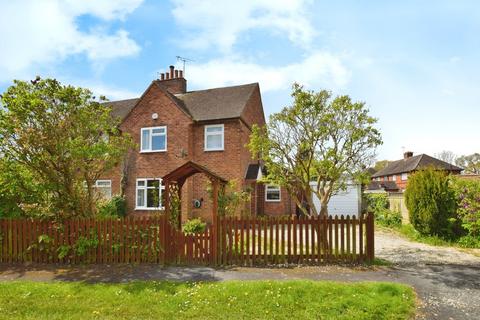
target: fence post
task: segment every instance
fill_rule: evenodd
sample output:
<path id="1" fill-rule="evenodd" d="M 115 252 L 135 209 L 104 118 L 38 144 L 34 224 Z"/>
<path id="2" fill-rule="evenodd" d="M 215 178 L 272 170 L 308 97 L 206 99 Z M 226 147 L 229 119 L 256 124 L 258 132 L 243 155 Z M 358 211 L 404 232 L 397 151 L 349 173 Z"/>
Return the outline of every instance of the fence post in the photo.
<path id="1" fill-rule="evenodd" d="M 374 261 L 374 217 L 373 213 L 368 213 L 366 221 L 366 247 L 367 261 L 371 263 Z"/>

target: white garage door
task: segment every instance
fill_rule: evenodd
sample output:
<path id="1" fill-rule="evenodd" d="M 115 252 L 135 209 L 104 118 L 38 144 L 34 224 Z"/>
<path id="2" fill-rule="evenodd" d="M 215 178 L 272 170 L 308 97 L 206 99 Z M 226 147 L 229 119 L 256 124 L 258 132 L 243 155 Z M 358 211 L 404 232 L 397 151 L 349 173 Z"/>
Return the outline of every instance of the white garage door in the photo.
<path id="1" fill-rule="evenodd" d="M 328 211 L 330 216 L 350 215 L 350 216 L 354 215 L 358 216 L 361 210 L 361 189 L 360 185 L 348 185 L 346 191 L 341 191 L 337 194 L 331 197 L 328 206 Z M 314 195 L 313 200 L 318 213 L 321 207 L 319 199 Z"/>

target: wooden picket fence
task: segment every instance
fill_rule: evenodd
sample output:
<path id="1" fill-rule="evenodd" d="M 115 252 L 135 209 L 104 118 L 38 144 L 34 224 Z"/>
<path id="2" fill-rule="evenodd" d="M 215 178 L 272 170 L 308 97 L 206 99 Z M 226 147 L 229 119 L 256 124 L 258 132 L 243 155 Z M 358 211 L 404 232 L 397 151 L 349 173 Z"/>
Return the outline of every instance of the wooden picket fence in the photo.
<path id="1" fill-rule="evenodd" d="M 284 217 L 243 218 L 227 217 L 219 217 L 219 252 L 217 264 L 222 265 L 244 265 L 249 266 L 286 264 L 293 263 L 308 264 L 370 262 L 374 260 L 374 219 L 372 214 L 367 216 L 353 217 L 347 216 L 323 218 L 313 217 L 296 218 Z"/>
<path id="2" fill-rule="evenodd" d="M 0 219 L 0 263 L 21 263 L 25 262 L 82 264 L 87 263 L 155 263 L 165 265 L 241 265 L 246 266 L 269 265 L 292 263 L 313 264 L 374 261 L 374 227 L 373 214 L 368 216 L 331 218 L 251 217 L 244 218 L 234 217 L 218 217 L 216 223 L 207 227 L 204 232 L 195 234 L 185 234 L 171 226 L 165 215 L 135 218 L 107 219 L 72 219 L 60 224 L 53 221 L 46 221 L 27 219 Z"/>

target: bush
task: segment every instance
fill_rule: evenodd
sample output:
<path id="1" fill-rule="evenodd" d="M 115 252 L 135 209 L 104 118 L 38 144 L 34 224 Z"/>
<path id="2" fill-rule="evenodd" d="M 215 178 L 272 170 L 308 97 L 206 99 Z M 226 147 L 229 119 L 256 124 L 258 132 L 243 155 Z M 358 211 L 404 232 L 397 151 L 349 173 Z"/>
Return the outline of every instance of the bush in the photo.
<path id="1" fill-rule="evenodd" d="M 206 229 L 206 223 L 201 221 L 201 219 L 197 218 L 196 218 L 186 221 L 182 227 L 182 231 L 186 234 L 203 233 Z"/>
<path id="2" fill-rule="evenodd" d="M 111 198 L 112 199 L 102 201 L 98 204 L 97 209 L 98 207 L 98 216 L 103 217 L 124 217 L 126 214 L 126 202 L 123 196 L 116 195 Z"/>
<path id="3" fill-rule="evenodd" d="M 456 204 L 455 193 L 451 185 L 451 177 L 444 172 L 436 170 L 432 167 L 419 171 L 409 177 L 407 188 L 405 192 L 405 200 L 409 213 L 410 222 L 419 233 L 423 235 L 435 235 L 446 239 L 450 239 L 460 235 L 461 231 L 459 224 L 456 218 Z"/>
<path id="4" fill-rule="evenodd" d="M 365 194 L 365 198 L 367 203 L 367 211 L 374 213 L 375 219 L 379 224 L 389 227 L 395 227 L 401 225 L 402 219 L 401 213 L 397 211 L 393 211 L 389 209 L 389 203 L 387 194 L 382 193 L 374 194 Z"/>
<path id="5" fill-rule="evenodd" d="M 462 223 L 462 227 L 467 231 L 469 236 L 473 239 L 480 239 L 480 181 L 469 181 L 457 178 L 456 177 L 453 184 L 456 196 L 458 209 L 457 210 L 457 214 Z"/>

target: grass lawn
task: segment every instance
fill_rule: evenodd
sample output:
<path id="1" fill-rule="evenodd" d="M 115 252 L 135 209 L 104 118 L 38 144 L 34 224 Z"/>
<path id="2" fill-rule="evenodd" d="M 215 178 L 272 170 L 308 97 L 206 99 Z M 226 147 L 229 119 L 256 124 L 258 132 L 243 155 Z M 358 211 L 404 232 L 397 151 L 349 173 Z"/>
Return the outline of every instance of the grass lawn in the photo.
<path id="1" fill-rule="evenodd" d="M 411 288 L 404 285 L 389 283 L 360 283 L 350 284 L 331 282 L 293 281 L 248 281 L 183 283 L 173 282 L 135 282 L 127 284 L 89 284 L 81 282 L 61 282 L 47 283 L 18 281 L 0 283 L 0 319 L 11 319 L 408 319 L 413 317 L 415 306 L 415 294 Z"/>

